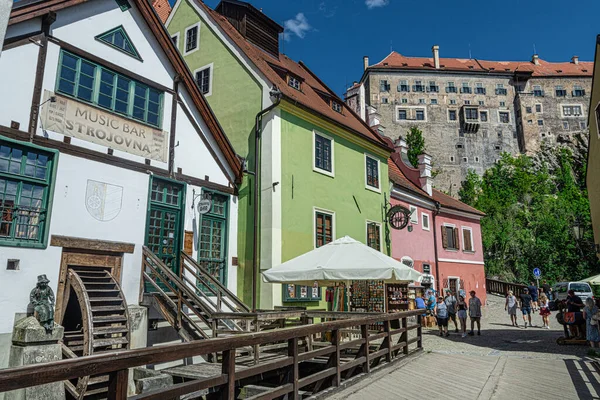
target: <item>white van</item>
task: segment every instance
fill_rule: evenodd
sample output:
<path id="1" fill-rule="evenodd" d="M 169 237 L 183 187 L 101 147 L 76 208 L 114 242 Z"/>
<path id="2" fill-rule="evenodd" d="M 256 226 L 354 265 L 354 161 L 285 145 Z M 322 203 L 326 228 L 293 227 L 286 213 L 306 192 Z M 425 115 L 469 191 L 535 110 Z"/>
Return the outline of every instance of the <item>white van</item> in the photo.
<path id="1" fill-rule="evenodd" d="M 589 297 L 593 297 L 593 293 L 591 288 L 589 284 L 585 282 L 560 282 L 555 284 L 553 288 L 554 300 L 566 300 L 567 296 L 569 290 L 574 290 L 575 294 L 581 298 L 583 302 Z"/>

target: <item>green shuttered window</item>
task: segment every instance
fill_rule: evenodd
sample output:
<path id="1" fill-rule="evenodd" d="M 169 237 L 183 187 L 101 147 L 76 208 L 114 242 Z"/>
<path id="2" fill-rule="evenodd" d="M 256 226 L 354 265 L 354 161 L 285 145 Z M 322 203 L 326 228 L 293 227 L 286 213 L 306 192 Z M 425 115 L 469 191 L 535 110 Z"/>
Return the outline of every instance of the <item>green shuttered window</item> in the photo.
<path id="1" fill-rule="evenodd" d="M 151 125 L 160 128 L 164 93 L 144 84 L 84 59 L 78 56 L 63 50 L 60 56 L 56 92 L 67 95 Z"/>
<path id="2" fill-rule="evenodd" d="M 47 217 L 53 167 L 55 157 L 53 152 L 48 152 L 0 140 L 0 245 L 32 247 L 43 247 L 47 225 Z"/>

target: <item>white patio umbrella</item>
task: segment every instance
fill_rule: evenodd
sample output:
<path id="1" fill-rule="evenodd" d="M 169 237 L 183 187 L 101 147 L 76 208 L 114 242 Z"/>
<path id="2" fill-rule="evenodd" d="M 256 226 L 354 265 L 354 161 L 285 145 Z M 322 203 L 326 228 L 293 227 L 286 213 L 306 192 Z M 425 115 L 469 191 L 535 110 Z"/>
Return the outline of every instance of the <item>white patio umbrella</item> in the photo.
<path id="1" fill-rule="evenodd" d="M 345 236 L 319 248 L 313 250 L 263 272 L 263 281 L 271 283 L 289 283 L 312 286 L 315 281 L 321 286 L 327 286 L 339 282 L 348 282 L 354 280 L 373 280 L 384 281 L 388 283 L 399 282 L 411 282 L 416 281 L 421 277 L 421 273 L 386 255 L 348 236 Z"/>

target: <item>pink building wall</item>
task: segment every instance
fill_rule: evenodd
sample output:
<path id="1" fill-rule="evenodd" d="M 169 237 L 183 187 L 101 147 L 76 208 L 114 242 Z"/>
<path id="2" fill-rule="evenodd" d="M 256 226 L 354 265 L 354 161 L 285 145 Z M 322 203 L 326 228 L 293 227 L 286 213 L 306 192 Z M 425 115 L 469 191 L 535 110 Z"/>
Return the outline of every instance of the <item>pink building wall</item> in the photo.
<path id="1" fill-rule="evenodd" d="M 481 229 L 479 221 L 464 217 L 443 213 L 436 216 L 436 227 L 439 240 L 437 241 L 438 255 L 438 259 L 452 259 L 483 263 L 483 249 L 481 237 Z M 453 225 L 459 229 L 459 243 L 460 247 L 459 251 L 444 249 L 441 238 L 441 227 L 445 224 Z M 471 228 L 472 232 L 474 248 L 474 252 L 465 252 L 463 249 L 462 227 L 468 228 Z"/>
<path id="2" fill-rule="evenodd" d="M 390 229 L 392 246 L 392 257 L 399 260 L 404 256 L 408 256 L 415 261 L 414 268 L 420 272 L 423 272 L 422 265 L 425 263 L 430 264 L 433 271 L 435 264 L 435 259 L 433 221 L 432 211 L 422 207 L 416 206 L 419 218 L 418 224 L 412 224 L 412 232 L 408 232 L 407 228 L 400 230 Z M 392 206 L 400 205 L 409 209 L 412 204 L 392 198 L 390 200 Z M 429 215 L 430 230 L 423 229 L 422 222 L 422 213 Z"/>

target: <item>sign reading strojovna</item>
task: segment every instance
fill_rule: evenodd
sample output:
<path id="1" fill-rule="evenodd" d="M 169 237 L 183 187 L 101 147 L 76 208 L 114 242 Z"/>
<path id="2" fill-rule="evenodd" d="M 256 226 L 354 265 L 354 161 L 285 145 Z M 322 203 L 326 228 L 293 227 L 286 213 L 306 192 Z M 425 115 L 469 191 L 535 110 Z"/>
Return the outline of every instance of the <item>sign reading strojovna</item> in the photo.
<path id="1" fill-rule="evenodd" d="M 51 131 L 143 157 L 167 163 L 168 136 L 166 132 L 148 126 L 119 116 L 115 114 L 103 111 L 98 108 L 61 96 L 46 90 L 44 96 L 44 108 L 42 112 L 43 126 L 47 131 Z M 56 96 L 56 102 L 46 101 L 52 96 Z"/>

